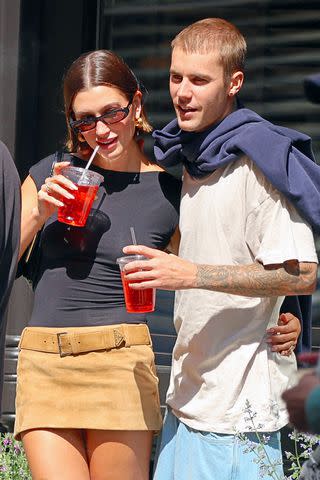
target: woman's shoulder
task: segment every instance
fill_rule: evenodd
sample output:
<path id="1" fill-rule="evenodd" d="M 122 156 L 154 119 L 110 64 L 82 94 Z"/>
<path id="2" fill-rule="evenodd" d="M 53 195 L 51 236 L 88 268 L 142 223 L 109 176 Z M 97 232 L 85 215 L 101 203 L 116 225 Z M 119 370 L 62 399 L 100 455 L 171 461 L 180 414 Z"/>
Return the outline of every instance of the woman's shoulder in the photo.
<path id="1" fill-rule="evenodd" d="M 57 150 L 59 151 L 54 152 L 43 158 L 33 165 L 31 166 L 29 171 L 32 177 L 33 172 L 39 174 L 43 173 L 45 176 L 45 178 L 50 175 L 53 166 L 56 162 L 65 161 L 69 161 L 72 163 L 74 158 L 77 159 L 74 155 L 68 152 L 65 152 L 61 150 Z"/>
<path id="2" fill-rule="evenodd" d="M 175 189 L 176 190 L 177 188 L 181 190 L 182 184 L 182 179 L 176 175 L 173 175 L 172 173 L 165 170 L 161 167 L 157 165 L 153 165 L 151 169 L 141 171 L 142 175 L 144 173 L 154 173 L 153 178 L 158 180 L 161 185 L 167 185 L 169 189 L 170 187 Z"/>
<path id="3" fill-rule="evenodd" d="M 182 182 L 181 177 L 178 172 L 174 172 L 166 171 L 164 168 L 153 161 L 151 161 L 145 157 L 142 164 L 141 173 L 152 172 L 156 174 L 155 176 L 159 179 L 159 183 L 162 185 L 166 184 L 169 188 L 173 188 L 176 192 L 177 188 L 180 192 L 182 186 Z"/>
<path id="4" fill-rule="evenodd" d="M 46 157 L 41 159 L 31 166 L 29 170 L 30 173 L 35 172 L 37 172 L 46 169 L 50 164 L 50 167 L 53 162 L 55 154 L 51 154 Z"/>
<path id="5" fill-rule="evenodd" d="M 72 158 L 70 154 L 59 150 L 43 158 L 36 163 L 30 167 L 29 172 L 30 176 L 35 182 L 38 188 L 42 185 L 45 179 L 51 175 L 55 162 L 64 161 L 68 161 Z"/>
<path id="6" fill-rule="evenodd" d="M 52 154 L 42 159 L 30 167 L 29 172 L 29 174 L 34 181 L 38 189 L 40 188 L 44 181 L 50 174 L 51 172 L 52 165 L 54 161 L 55 154 Z"/>

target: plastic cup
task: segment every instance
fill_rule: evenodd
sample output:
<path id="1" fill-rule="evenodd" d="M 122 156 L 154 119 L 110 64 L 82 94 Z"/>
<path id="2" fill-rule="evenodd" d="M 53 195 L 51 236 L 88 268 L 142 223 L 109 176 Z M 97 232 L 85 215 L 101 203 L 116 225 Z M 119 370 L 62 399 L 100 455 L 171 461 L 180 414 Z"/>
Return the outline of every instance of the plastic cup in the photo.
<path id="1" fill-rule="evenodd" d="M 127 263 L 138 260 L 147 260 L 147 258 L 141 255 L 129 255 L 116 259 L 120 269 L 122 282 L 124 293 L 126 309 L 128 313 L 143 313 L 152 312 L 155 310 L 156 288 L 150 288 L 142 290 L 135 290 L 129 287 L 128 282 L 124 277 L 124 267 Z M 139 281 L 130 281 L 130 283 L 139 283 Z"/>
<path id="2" fill-rule="evenodd" d="M 62 169 L 62 174 L 78 186 L 78 190 L 69 191 L 73 194 L 74 199 L 68 199 L 64 197 L 62 199 L 64 206 L 58 208 L 58 221 L 71 225 L 81 227 L 85 226 L 88 216 L 97 193 L 100 183 L 104 180 L 103 176 L 91 170 L 78 167 L 69 166 Z"/>

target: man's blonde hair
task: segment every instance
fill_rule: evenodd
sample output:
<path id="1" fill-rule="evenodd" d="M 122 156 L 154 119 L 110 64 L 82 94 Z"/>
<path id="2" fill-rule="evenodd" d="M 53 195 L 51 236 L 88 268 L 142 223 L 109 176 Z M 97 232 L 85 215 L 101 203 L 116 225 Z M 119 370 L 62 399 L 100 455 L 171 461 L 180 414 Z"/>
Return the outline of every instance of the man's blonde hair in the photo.
<path id="1" fill-rule="evenodd" d="M 216 51 L 220 54 L 220 60 L 224 70 L 225 83 L 229 82 L 231 77 L 234 72 L 244 70 L 244 66 L 247 48 L 246 42 L 243 36 L 236 26 L 225 20 L 220 18 L 207 18 L 196 22 L 183 29 L 173 40 L 171 44 L 172 49 L 176 47 L 181 49 L 186 53 L 195 54 L 193 53 L 206 54 Z"/>

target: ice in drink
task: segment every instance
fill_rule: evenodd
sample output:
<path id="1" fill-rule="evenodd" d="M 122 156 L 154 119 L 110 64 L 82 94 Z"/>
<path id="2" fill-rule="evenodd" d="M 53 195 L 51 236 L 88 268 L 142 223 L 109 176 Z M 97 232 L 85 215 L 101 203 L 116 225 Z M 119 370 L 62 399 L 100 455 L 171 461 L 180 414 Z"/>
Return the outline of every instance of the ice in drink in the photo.
<path id="1" fill-rule="evenodd" d="M 97 193 L 99 186 L 86 186 L 78 185 L 78 190 L 72 192 L 74 199 L 70 199 L 64 198 L 63 200 L 64 206 L 59 208 L 58 213 L 58 221 L 66 223 L 75 226 L 84 226 L 87 220 L 92 205 Z"/>
<path id="2" fill-rule="evenodd" d="M 122 271 L 121 276 L 126 304 L 126 308 L 129 313 L 142 313 L 153 312 L 155 308 L 155 289 L 151 288 L 143 290 L 135 290 L 129 287 L 128 282 L 124 277 L 126 277 Z M 131 281 L 130 283 L 136 283 Z"/>
<path id="3" fill-rule="evenodd" d="M 58 221 L 75 226 L 82 227 L 85 225 L 100 184 L 103 180 L 103 176 L 93 171 L 77 167 L 68 166 L 62 170 L 62 174 L 72 181 L 77 186 L 78 190 L 72 190 L 73 199 L 62 198 L 64 206 L 58 208 Z"/>
<path id="4" fill-rule="evenodd" d="M 150 288 L 142 290 L 136 290 L 129 287 L 128 282 L 125 278 L 125 273 L 123 270 L 125 264 L 137 260 L 148 260 L 141 255 L 132 255 L 125 257 L 121 257 L 117 259 L 120 269 L 126 307 L 127 313 L 142 313 L 153 312 L 155 309 L 156 288 Z M 130 281 L 130 283 L 139 283 L 139 281 Z"/>

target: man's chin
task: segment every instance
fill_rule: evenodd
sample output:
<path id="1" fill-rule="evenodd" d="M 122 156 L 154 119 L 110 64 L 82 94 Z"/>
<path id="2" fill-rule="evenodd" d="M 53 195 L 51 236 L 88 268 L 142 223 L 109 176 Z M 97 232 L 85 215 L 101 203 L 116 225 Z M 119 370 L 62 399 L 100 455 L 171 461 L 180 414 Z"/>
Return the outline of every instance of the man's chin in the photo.
<path id="1" fill-rule="evenodd" d="M 191 121 L 181 120 L 179 117 L 177 118 L 178 124 L 181 130 L 188 132 L 194 132 L 196 128 L 196 125 Z"/>
<path id="2" fill-rule="evenodd" d="M 180 129 L 186 132 L 200 133 L 207 130 L 207 129 L 211 127 L 215 123 L 209 124 L 205 124 L 203 121 L 202 123 L 198 121 L 192 120 L 182 120 L 178 117 L 177 116 L 177 121 Z"/>

